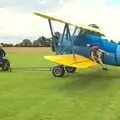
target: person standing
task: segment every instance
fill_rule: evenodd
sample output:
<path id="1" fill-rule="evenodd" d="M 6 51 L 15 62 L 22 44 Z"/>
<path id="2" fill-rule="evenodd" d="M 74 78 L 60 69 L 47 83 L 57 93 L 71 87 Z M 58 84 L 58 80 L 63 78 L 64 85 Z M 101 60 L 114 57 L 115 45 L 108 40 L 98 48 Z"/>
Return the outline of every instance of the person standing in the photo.
<path id="1" fill-rule="evenodd" d="M 90 49 L 90 58 L 94 61 L 101 65 L 103 70 L 108 70 L 108 68 L 106 68 L 104 64 L 102 58 L 104 53 L 105 55 L 105 52 L 98 47 L 100 46 L 91 46 Z"/>
<path id="2" fill-rule="evenodd" d="M 6 53 L 4 49 L 3 48 L 2 44 L 0 44 L 0 64 L 3 60 L 3 57 L 7 56 L 6 55 Z"/>

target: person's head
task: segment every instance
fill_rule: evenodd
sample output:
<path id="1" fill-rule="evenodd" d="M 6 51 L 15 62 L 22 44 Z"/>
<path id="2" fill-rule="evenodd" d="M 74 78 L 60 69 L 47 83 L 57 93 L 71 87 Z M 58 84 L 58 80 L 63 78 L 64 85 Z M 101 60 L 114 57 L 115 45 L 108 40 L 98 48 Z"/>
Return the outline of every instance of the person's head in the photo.
<path id="1" fill-rule="evenodd" d="M 95 46 L 95 49 L 98 50 L 99 48 L 99 46 Z"/>
<path id="2" fill-rule="evenodd" d="M 54 35 L 58 37 L 60 36 L 60 33 L 59 32 L 55 32 Z"/>
<path id="3" fill-rule="evenodd" d="M 89 24 L 88 26 L 98 29 L 100 29 L 98 25 L 94 24 Z"/>
<path id="4" fill-rule="evenodd" d="M 99 46 L 97 45 L 90 45 L 90 48 L 97 50 L 99 49 Z"/>

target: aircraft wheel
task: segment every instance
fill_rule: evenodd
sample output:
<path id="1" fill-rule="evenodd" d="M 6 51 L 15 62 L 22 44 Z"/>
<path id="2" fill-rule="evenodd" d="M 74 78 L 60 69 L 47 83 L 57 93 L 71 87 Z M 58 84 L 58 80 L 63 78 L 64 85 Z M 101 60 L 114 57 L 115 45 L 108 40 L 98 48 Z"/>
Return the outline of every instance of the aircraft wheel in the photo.
<path id="1" fill-rule="evenodd" d="M 73 73 L 77 70 L 76 69 L 75 67 L 70 67 L 66 66 L 65 69 L 68 73 Z"/>
<path id="2" fill-rule="evenodd" d="M 61 65 L 56 65 L 58 66 L 54 66 L 52 70 L 52 75 L 56 77 L 60 77 L 64 76 L 65 71 L 63 66 Z"/>

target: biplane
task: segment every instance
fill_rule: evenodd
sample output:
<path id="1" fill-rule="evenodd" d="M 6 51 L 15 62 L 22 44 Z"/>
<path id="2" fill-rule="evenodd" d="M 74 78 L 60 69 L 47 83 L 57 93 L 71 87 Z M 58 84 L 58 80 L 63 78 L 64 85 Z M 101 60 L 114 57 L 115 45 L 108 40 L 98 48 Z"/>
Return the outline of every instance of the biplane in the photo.
<path id="1" fill-rule="evenodd" d="M 56 53 L 56 55 L 49 56 L 45 56 L 44 58 L 50 61 L 57 63 L 59 65 L 54 66 L 52 70 L 52 72 L 53 76 L 57 77 L 61 77 L 66 73 L 64 72 L 73 73 L 75 72 L 77 68 L 84 68 L 95 67 L 98 63 L 94 61 L 89 58 L 89 46 L 94 44 L 99 46 L 100 49 L 105 51 L 105 52 L 109 54 L 104 54 L 103 58 L 102 56 L 103 63 L 109 65 L 120 66 L 120 45 L 110 42 L 105 36 L 105 35 L 100 29 L 97 25 L 93 24 L 87 25 L 77 24 L 73 24 L 69 22 L 59 19 L 58 19 L 55 17 L 50 16 L 44 13 L 37 12 L 33 13 L 36 15 L 44 18 L 47 19 L 49 24 L 52 37 L 52 51 Z M 62 33 L 56 32 L 57 33 L 53 32 L 52 20 L 53 21 L 59 22 L 64 24 L 64 28 Z M 71 33 L 70 26 L 73 26 L 74 29 Z"/>

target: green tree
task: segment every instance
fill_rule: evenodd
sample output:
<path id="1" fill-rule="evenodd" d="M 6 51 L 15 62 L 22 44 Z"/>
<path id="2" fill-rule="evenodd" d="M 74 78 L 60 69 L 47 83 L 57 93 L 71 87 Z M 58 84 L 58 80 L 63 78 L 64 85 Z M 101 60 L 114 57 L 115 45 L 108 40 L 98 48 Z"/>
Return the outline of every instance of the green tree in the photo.
<path id="1" fill-rule="evenodd" d="M 32 42 L 28 39 L 24 39 L 21 44 L 22 47 L 31 47 L 32 46 Z"/>
<path id="2" fill-rule="evenodd" d="M 39 46 L 45 47 L 49 47 L 50 45 L 50 39 L 47 38 L 43 36 L 39 37 L 37 40 L 37 44 L 39 44 Z"/>

